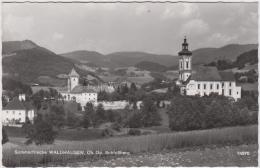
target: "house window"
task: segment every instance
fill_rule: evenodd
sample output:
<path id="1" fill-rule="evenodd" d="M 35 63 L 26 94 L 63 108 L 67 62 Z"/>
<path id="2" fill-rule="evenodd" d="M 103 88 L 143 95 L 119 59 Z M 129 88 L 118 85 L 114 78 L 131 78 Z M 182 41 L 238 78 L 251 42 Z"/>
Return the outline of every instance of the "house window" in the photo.
<path id="1" fill-rule="evenodd" d="M 15 114 L 15 111 L 13 111 L 13 114 Z"/>
<path id="2" fill-rule="evenodd" d="M 230 88 L 232 86 L 232 82 L 230 82 L 229 84 Z"/>
<path id="3" fill-rule="evenodd" d="M 200 84 L 198 84 L 198 89 L 200 89 Z"/>
<path id="4" fill-rule="evenodd" d="M 217 89 L 219 89 L 219 84 L 217 84 Z"/>
<path id="5" fill-rule="evenodd" d="M 206 89 L 206 84 L 204 84 L 204 89 Z"/>
<path id="6" fill-rule="evenodd" d="M 189 62 L 186 62 L 186 67 L 188 70 L 189 66 Z"/>
<path id="7" fill-rule="evenodd" d="M 239 93 L 240 92 L 237 92 L 237 96 Z"/>
<path id="8" fill-rule="evenodd" d="M 182 60 L 180 63 L 180 67 L 182 70 Z"/>
<path id="9" fill-rule="evenodd" d="M 210 89 L 213 89 L 213 84 L 210 84 Z"/>
<path id="10" fill-rule="evenodd" d="M 222 84 L 222 89 L 224 86 L 224 81 Z"/>
<path id="11" fill-rule="evenodd" d="M 229 95 L 232 95 L 232 91 L 233 90 L 229 89 Z"/>
<path id="12" fill-rule="evenodd" d="M 20 111 L 19 114 L 20 115 L 21 115 Z"/>

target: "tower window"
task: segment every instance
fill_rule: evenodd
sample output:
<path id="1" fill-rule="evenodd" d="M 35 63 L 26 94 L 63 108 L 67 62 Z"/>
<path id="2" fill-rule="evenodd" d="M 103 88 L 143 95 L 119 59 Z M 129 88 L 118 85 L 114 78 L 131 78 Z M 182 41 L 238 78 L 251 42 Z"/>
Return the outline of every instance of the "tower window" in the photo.
<path id="1" fill-rule="evenodd" d="M 182 70 L 182 60 L 180 63 L 180 67 Z"/>
<path id="2" fill-rule="evenodd" d="M 186 67 L 188 70 L 189 66 L 189 62 L 186 62 Z"/>

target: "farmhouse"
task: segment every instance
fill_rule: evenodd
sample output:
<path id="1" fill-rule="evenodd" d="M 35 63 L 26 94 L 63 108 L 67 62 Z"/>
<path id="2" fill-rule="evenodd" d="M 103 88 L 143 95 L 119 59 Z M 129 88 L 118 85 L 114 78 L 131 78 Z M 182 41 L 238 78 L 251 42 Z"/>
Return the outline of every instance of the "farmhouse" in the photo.
<path id="1" fill-rule="evenodd" d="M 6 105 L 7 106 L 3 108 L 2 113 L 2 121 L 3 125 L 14 126 L 18 126 L 18 127 L 22 125 L 23 122 L 24 124 L 26 120 L 26 116 L 32 123 L 35 115 L 33 106 L 28 102 L 24 102 L 23 96 L 20 97 L 16 97 Z"/>
<path id="2" fill-rule="evenodd" d="M 211 67 L 199 66 L 193 69 L 192 68 L 192 52 L 188 48 L 188 44 L 185 36 L 184 42 L 182 45 L 182 50 L 178 53 L 179 57 L 179 78 L 176 83 L 176 84 L 180 86 L 181 94 L 190 95 L 198 95 L 202 96 L 212 94 L 210 93 L 215 93 L 229 97 L 234 98 L 234 100 L 241 98 L 241 87 L 236 85 L 236 82 L 233 73 L 230 71 L 218 71 L 216 67 Z"/>
<path id="3" fill-rule="evenodd" d="M 97 91 L 94 89 L 87 86 L 80 85 L 79 82 L 79 74 L 75 71 L 74 67 L 69 74 L 68 76 L 67 87 L 63 88 L 60 88 L 59 91 L 65 101 L 69 101 L 71 100 L 75 101 L 81 105 L 83 108 L 86 104 L 86 103 L 90 102 L 94 104 L 96 104 L 97 100 Z"/>

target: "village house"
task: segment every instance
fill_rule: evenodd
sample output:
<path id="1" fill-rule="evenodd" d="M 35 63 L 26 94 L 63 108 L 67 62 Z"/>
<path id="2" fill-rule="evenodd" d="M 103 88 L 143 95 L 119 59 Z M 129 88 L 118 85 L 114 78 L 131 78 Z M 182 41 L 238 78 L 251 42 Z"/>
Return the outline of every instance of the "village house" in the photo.
<path id="1" fill-rule="evenodd" d="M 20 95 L 18 99 L 18 97 L 13 98 L 3 109 L 2 112 L 2 124 L 6 126 L 14 126 L 21 127 L 23 123 L 27 122 L 26 121 L 26 116 L 32 123 L 35 116 L 34 108 L 33 107 L 29 102 L 25 102 L 25 95 Z"/>
<path id="2" fill-rule="evenodd" d="M 89 88 L 88 86 L 84 86 L 79 84 L 79 74 L 75 71 L 74 67 L 69 74 L 68 76 L 67 87 L 63 88 L 61 88 L 58 90 L 62 96 L 65 101 L 74 101 L 78 103 L 83 107 L 89 102 L 96 104 L 97 100 L 97 91 L 93 88 Z"/>
<path id="3" fill-rule="evenodd" d="M 192 69 L 192 52 L 188 48 L 188 44 L 185 36 L 184 42 L 182 45 L 182 50 L 178 53 L 179 57 L 179 78 L 176 84 L 180 86 L 181 94 L 190 95 L 190 96 L 194 95 L 198 95 L 202 96 L 212 94 L 210 93 L 215 93 L 229 97 L 233 98 L 234 100 L 238 100 L 241 96 L 241 87 L 236 85 L 236 82 L 233 73 L 230 71 L 218 71 L 216 67 L 202 66 L 198 66 Z"/>

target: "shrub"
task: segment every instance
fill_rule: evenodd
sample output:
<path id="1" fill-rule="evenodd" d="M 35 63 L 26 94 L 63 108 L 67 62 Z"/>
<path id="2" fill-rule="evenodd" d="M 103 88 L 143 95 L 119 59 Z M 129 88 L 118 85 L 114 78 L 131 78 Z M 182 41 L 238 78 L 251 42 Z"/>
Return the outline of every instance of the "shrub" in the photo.
<path id="1" fill-rule="evenodd" d="M 26 142 L 26 144 L 30 144 L 34 142 L 35 142 L 36 145 L 48 144 L 52 144 L 54 141 L 55 137 L 57 133 L 53 130 L 53 126 L 48 122 L 44 121 L 40 115 L 38 115 L 33 126 L 31 131 L 29 132 L 28 139 Z"/>
<path id="2" fill-rule="evenodd" d="M 132 135 L 136 136 L 141 135 L 141 131 L 138 129 L 131 129 L 128 131 L 128 135 Z"/>
<path id="3" fill-rule="evenodd" d="M 183 96 L 173 97 L 171 105 L 168 111 L 169 119 L 169 126 L 172 130 L 179 131 L 183 131 L 201 129 L 206 129 L 211 128 L 228 126 L 241 125 L 254 124 L 251 122 L 255 119 L 251 118 L 256 116 L 250 116 L 248 108 L 242 108 L 241 102 L 235 103 L 223 96 L 213 95 L 201 97 L 195 96 Z"/>
<path id="4" fill-rule="evenodd" d="M 111 136 L 113 136 L 113 131 L 111 129 L 107 128 L 102 131 L 102 136 L 106 137 Z"/>
<path id="5" fill-rule="evenodd" d="M 126 125 L 131 128 L 139 128 L 143 126 L 142 117 L 142 113 L 140 112 L 134 112 L 128 119 Z"/>
<path id="6" fill-rule="evenodd" d="M 112 124 L 111 127 L 113 129 L 117 131 L 120 131 L 121 129 L 121 125 L 117 122 L 116 122 Z"/>
<path id="7" fill-rule="evenodd" d="M 4 144 L 9 141 L 8 136 L 3 126 L 2 129 L 2 144 Z"/>

